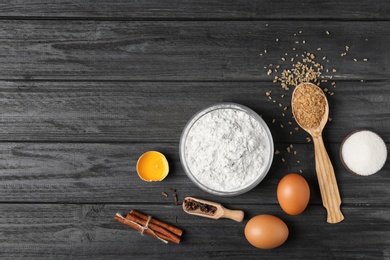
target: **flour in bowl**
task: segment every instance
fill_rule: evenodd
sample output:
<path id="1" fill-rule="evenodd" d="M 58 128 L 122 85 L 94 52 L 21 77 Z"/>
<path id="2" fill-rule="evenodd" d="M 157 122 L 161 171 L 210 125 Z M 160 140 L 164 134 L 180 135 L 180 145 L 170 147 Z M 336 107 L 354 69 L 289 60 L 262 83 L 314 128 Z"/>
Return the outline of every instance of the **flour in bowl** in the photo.
<path id="1" fill-rule="evenodd" d="M 198 119 L 189 131 L 185 144 L 185 157 L 189 169 L 196 179 L 202 184 L 208 188 L 221 192 L 229 192 L 236 191 L 248 186 L 253 182 L 261 175 L 265 175 L 264 171 L 269 161 L 271 149 L 266 130 L 254 117 L 243 111 L 232 108 L 225 108 L 210 111 Z"/>

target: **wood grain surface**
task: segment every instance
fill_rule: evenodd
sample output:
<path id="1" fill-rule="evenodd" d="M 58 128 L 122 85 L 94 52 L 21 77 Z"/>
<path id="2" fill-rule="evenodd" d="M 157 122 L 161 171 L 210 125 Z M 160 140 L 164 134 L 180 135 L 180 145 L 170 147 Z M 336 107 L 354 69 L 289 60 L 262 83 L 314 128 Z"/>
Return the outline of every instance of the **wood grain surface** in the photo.
<path id="1" fill-rule="evenodd" d="M 263 21 L 127 21 L 17 20 L 0 20 L 1 35 L 0 48 L 0 80 L 115 80 L 138 81 L 246 81 L 273 80 L 272 76 L 268 76 L 262 66 L 276 63 L 287 64 L 280 59 L 287 53 L 295 56 L 294 47 L 299 55 L 304 51 L 314 52 L 318 48 L 322 48 L 318 58 L 327 57 L 324 62 L 328 67 L 338 69 L 333 79 L 346 80 L 387 80 L 390 63 L 387 44 L 390 39 L 390 21 L 345 21 L 341 22 L 331 21 L 297 21 L 293 23 L 282 21 L 267 22 Z M 345 50 L 345 46 L 351 46 L 348 56 L 340 57 Z"/>
<path id="2" fill-rule="evenodd" d="M 386 0 L 377 0 L 374 5 L 370 0 L 362 0 L 358 2 L 351 0 L 312 1 L 308 0 L 294 1 L 259 1 L 243 0 L 239 1 L 229 0 L 198 0 L 194 1 L 188 0 L 176 0 L 154 1 L 141 0 L 133 1 L 113 0 L 109 1 L 99 0 L 68 1 L 64 0 L 49 1 L 45 0 L 29 1 L 25 0 L 0 3 L 1 18 L 20 19 L 84 19 L 125 20 L 137 20 L 144 19 L 151 20 L 206 19 L 210 20 L 223 19 L 231 20 L 238 19 L 248 20 L 253 19 L 273 19 L 277 20 L 288 19 L 305 19 L 316 20 L 320 19 L 353 20 L 389 20 L 389 14 L 390 8 Z"/>
<path id="3" fill-rule="evenodd" d="M 312 190 L 311 203 L 322 205 L 315 170 L 313 144 L 294 144 L 294 148 L 290 153 L 285 149 L 291 144 L 276 144 L 276 148 L 281 153 L 274 156 L 274 162 L 269 173 L 262 183 L 252 191 L 236 197 L 218 197 L 210 194 L 206 194 L 192 183 L 183 171 L 179 157 L 178 144 L 174 143 L 141 143 L 123 144 L 35 143 L 3 143 L 0 156 L 2 163 L 0 189 L 0 197 L 2 202 L 12 202 L 79 203 L 148 203 L 174 204 L 173 198 L 168 199 L 160 193 L 169 192 L 170 187 L 176 189 L 180 200 L 187 196 L 192 196 L 210 200 L 217 200 L 222 203 L 241 203 L 262 204 L 277 203 L 276 190 L 278 182 L 286 173 L 303 171 L 302 175 L 306 178 Z M 390 168 L 386 165 L 382 174 L 377 174 L 368 178 L 363 178 L 350 174 L 344 169 L 338 156 L 339 144 L 327 146 L 333 164 L 341 195 L 344 204 L 383 205 L 389 205 L 390 189 L 387 188 L 390 176 L 385 174 Z M 170 174 L 163 182 L 151 183 L 146 183 L 139 179 L 135 170 L 136 161 L 143 152 L 149 150 L 157 150 L 165 154 L 170 164 Z M 293 151 L 298 151 L 295 156 Z M 287 162 L 282 162 L 283 157 Z"/>
<path id="4" fill-rule="evenodd" d="M 241 224 L 228 219 L 216 220 L 197 217 L 184 213 L 180 206 L 143 205 L 141 210 L 173 225 L 179 226 L 185 230 L 181 244 L 165 244 L 150 237 L 141 235 L 135 230 L 113 220 L 116 212 L 127 213 L 131 209 L 139 209 L 140 205 L 128 204 L 82 204 L 57 204 L 53 205 L 41 204 L 6 204 L 1 206 L 0 225 L 3 233 L 10 234 L 6 237 L 2 236 L 0 257 L 9 259 L 22 258 L 51 258 L 55 257 L 68 259 L 81 258 L 88 259 L 137 258 L 168 259 L 172 258 L 203 259 L 214 258 L 245 259 L 259 257 L 281 259 L 298 259 L 315 257 L 320 259 L 339 258 L 349 258 L 386 259 L 390 255 L 388 250 L 390 211 L 388 207 L 378 207 L 374 210 L 370 207 L 345 207 L 344 211 L 349 220 L 336 225 L 325 223 L 322 207 L 314 206 L 307 209 L 302 216 L 287 216 L 277 205 L 247 205 L 243 202 L 237 209 L 243 209 L 247 216 Z M 265 212 L 283 218 L 289 227 L 291 234 L 283 247 L 271 250 L 260 250 L 253 247 L 243 238 L 243 231 L 246 221 L 260 212 Z M 340 239 L 347 236 L 354 239 Z"/>
<path id="5" fill-rule="evenodd" d="M 121 1 L 84 0 L 80 1 L 31 1 L 22 0 L 0 2 L 0 259 L 390 259 L 390 166 L 388 161 L 381 171 L 369 177 L 358 177 L 347 172 L 339 158 L 340 144 L 350 132 L 360 129 L 373 130 L 381 136 L 390 150 L 390 5 L 387 0 L 369 1 L 249 1 L 200 0 L 196 1 Z M 274 160 L 268 175 L 255 189 L 236 197 L 220 197 L 206 193 L 193 184 L 183 170 L 179 155 L 179 140 L 185 124 L 200 109 L 219 102 L 234 102 L 247 106 L 262 116 L 272 132 L 275 146 Z M 290 104 L 292 89 L 287 91 L 272 80 L 308 52 L 316 55 L 315 60 L 324 65 L 322 88 L 333 92 L 328 95 L 331 121 L 326 124 L 323 134 L 325 145 L 333 164 L 342 202 L 341 208 L 346 220 L 334 225 L 326 223 L 326 211 L 322 204 L 316 175 L 313 142 L 307 142 L 308 134 L 299 128 L 292 117 Z M 245 240 L 244 228 L 249 218 L 259 214 L 271 214 L 285 220 L 291 234 L 285 244 L 273 250 L 258 250 Z M 180 244 L 165 244 L 155 239 L 144 236 L 113 219 L 117 212 L 126 215 L 132 208 L 184 229 L 183 239 Z M 304 213 L 298 216 L 290 216 L 283 212 L 276 199 L 276 188 L 281 178 L 291 172 L 299 173 L 308 181 L 311 191 L 310 203 Z M 241 224 L 227 219 L 214 220 L 188 215 L 175 202 L 171 189 L 175 189 L 179 200 L 191 196 L 218 202 L 230 209 L 243 210 L 246 216 Z M 165 181 L 147 184 L 138 178 L 135 168 L 138 157 L 147 150 L 158 150 L 167 156 L 171 171 Z"/>
<path id="6" fill-rule="evenodd" d="M 307 143 L 306 138 L 310 135 L 300 129 L 296 130 L 297 125 L 292 117 L 290 106 L 292 91 L 284 91 L 279 84 L 268 82 L 72 82 L 52 82 L 18 81 L 16 82 L 1 82 L 0 87 L 0 96 L 3 105 L 2 110 L 0 140 L 4 141 L 71 142 L 178 142 L 185 125 L 192 115 L 207 106 L 220 102 L 236 102 L 249 107 L 262 116 L 269 126 L 276 142 Z M 389 127 L 390 104 L 387 98 L 390 94 L 390 81 L 339 81 L 334 89 L 330 83 L 323 83 L 336 94 L 327 97 L 330 105 L 330 116 L 333 120 L 325 126 L 324 137 L 326 142 L 339 143 L 353 130 L 364 128 L 371 128 L 380 134 L 386 142 L 390 141 Z M 273 99 L 278 101 L 274 104 L 265 94 L 271 90 Z M 288 107 L 286 112 L 283 107 Z"/>

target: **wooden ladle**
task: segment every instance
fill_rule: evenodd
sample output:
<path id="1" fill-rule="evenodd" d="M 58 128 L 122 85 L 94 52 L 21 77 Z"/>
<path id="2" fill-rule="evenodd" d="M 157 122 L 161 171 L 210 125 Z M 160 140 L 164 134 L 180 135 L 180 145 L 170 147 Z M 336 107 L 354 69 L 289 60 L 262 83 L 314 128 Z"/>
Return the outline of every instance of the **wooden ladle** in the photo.
<path id="1" fill-rule="evenodd" d="M 340 209 L 341 201 L 337 183 L 335 176 L 334 169 L 330 160 L 323 141 L 322 135 L 322 131 L 328 120 L 329 112 L 329 105 L 325 95 L 321 88 L 311 83 L 304 83 L 297 85 L 292 95 L 292 111 L 295 119 L 299 126 L 311 135 L 314 143 L 315 161 L 316 171 L 320 189 L 323 205 L 327 211 L 327 223 L 337 223 L 342 221 L 344 217 Z M 323 107 L 322 114 L 316 116 L 321 117 L 319 123 L 313 126 L 307 123 L 314 115 L 310 113 L 314 110 L 308 111 L 302 111 L 302 109 L 309 108 L 314 105 L 314 109 L 320 109 L 315 111 L 321 111 L 320 102 L 318 105 L 312 102 L 316 99 L 324 99 L 322 102 Z"/>
<path id="2" fill-rule="evenodd" d="M 186 213 L 203 217 L 211 218 L 213 219 L 226 218 L 231 219 L 238 222 L 242 222 L 244 217 L 244 212 L 241 210 L 231 210 L 224 207 L 221 204 L 205 200 L 195 198 L 191 197 L 186 197 L 183 201 L 183 209 Z M 206 207 L 208 208 L 206 209 L 211 209 L 215 212 L 212 213 L 205 210 L 202 211 L 200 208 L 193 210 L 186 207 L 186 202 L 191 201 L 196 203 L 200 203 L 201 206 Z"/>

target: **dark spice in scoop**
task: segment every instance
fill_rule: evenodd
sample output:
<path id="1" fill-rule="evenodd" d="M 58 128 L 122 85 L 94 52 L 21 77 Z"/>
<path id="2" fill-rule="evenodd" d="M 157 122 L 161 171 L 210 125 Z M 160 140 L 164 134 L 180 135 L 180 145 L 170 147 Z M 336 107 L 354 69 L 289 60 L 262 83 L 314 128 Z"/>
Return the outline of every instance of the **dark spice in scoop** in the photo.
<path id="1" fill-rule="evenodd" d="M 209 214 L 213 214 L 216 212 L 217 208 L 214 206 L 196 201 L 191 199 L 185 199 L 184 202 L 185 209 L 189 211 L 194 211 L 199 209 L 201 212 Z"/>

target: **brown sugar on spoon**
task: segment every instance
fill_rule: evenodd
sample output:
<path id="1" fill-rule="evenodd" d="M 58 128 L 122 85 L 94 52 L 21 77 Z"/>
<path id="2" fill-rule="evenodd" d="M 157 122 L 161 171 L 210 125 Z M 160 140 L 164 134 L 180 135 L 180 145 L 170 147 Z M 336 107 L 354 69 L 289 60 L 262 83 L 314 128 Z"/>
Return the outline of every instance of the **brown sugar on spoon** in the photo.
<path id="1" fill-rule="evenodd" d="M 294 116 L 297 121 L 304 128 L 308 129 L 312 129 L 317 128 L 320 124 L 323 117 L 325 113 L 326 106 L 327 104 L 323 92 L 320 88 L 310 86 L 309 84 L 302 84 L 301 87 L 296 89 L 292 98 L 292 102 L 294 105 Z"/>

